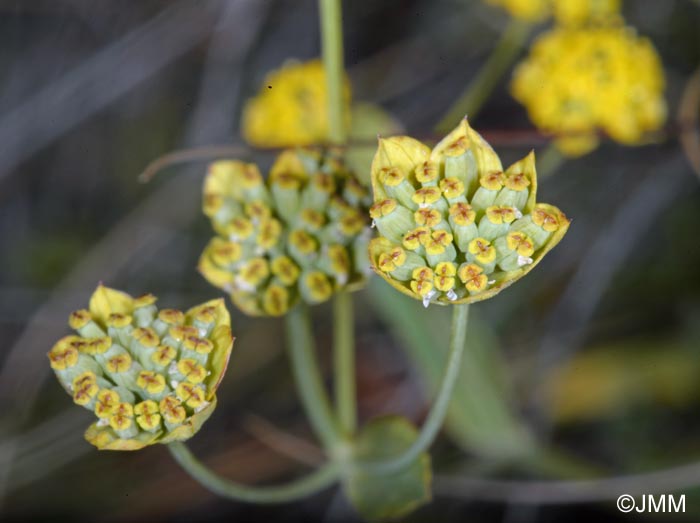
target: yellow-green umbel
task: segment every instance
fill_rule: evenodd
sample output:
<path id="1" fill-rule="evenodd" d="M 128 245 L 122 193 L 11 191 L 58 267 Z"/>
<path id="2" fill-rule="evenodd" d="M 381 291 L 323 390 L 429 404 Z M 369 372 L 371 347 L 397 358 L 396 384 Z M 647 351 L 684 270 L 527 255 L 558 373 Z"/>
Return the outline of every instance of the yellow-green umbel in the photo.
<path id="1" fill-rule="evenodd" d="M 536 202 L 537 179 L 533 152 L 504 171 L 499 158 L 486 141 L 465 120 L 432 150 L 420 142 L 405 136 L 381 139 L 372 166 L 372 185 L 375 199 L 369 213 L 380 235 L 371 241 L 369 250 L 372 268 L 396 289 L 423 302 L 426 307 L 431 303 L 445 305 L 479 301 L 491 297 L 526 274 L 562 239 L 570 224 L 564 213 L 554 206 Z"/>
<path id="2" fill-rule="evenodd" d="M 74 402 L 94 412 L 98 420 L 86 430 L 85 439 L 100 449 L 119 450 L 135 450 L 151 444 L 185 440 L 194 435 L 214 410 L 216 403 L 215 393 L 226 369 L 233 343 L 229 314 L 221 298 L 195 306 L 186 312 L 173 309 L 158 309 L 155 304 L 157 298 L 149 293 L 136 299 L 125 293 L 99 285 L 90 300 L 89 307 L 70 314 L 69 325 L 78 333 L 61 338 L 48 353 L 51 366 L 65 390 L 73 397 Z"/>
<path id="3" fill-rule="evenodd" d="M 336 291 L 353 289 L 363 284 L 369 270 L 366 252 L 370 234 L 365 212 L 370 202 L 369 194 L 335 156 L 306 150 L 294 151 L 282 152 L 272 167 L 268 179 L 264 180 L 256 165 L 233 160 L 219 161 L 210 164 L 204 187 L 204 210 L 218 235 L 210 241 L 200 258 L 199 270 L 210 283 L 229 292 L 234 303 L 244 312 L 250 315 L 282 316 L 300 300 L 310 304 L 325 302 Z"/>

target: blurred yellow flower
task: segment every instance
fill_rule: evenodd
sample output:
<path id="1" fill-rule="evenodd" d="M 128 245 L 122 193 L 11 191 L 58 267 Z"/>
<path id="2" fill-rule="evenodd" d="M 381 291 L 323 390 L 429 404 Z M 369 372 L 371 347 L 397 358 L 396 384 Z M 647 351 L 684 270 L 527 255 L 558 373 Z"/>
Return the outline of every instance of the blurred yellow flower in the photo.
<path id="1" fill-rule="evenodd" d="M 626 144 L 635 144 L 642 140 L 644 133 L 658 129 L 665 121 L 667 109 L 663 94 L 665 80 L 661 62 L 652 44 L 648 39 L 640 37 L 630 28 L 619 25 L 583 28 L 557 28 L 540 36 L 532 47 L 529 56 L 516 68 L 511 86 L 512 95 L 527 108 L 530 118 L 537 127 L 547 132 L 571 135 L 556 139 L 556 144 L 565 155 L 576 156 L 585 154 L 598 145 L 596 130 L 600 128 L 616 141 Z"/>
<path id="2" fill-rule="evenodd" d="M 570 25 L 580 25 L 589 22 L 599 23 L 603 22 L 616 21 L 620 12 L 621 6 L 621 0 L 552 0 L 552 13 L 554 18 L 559 24 Z"/>
<path id="3" fill-rule="evenodd" d="M 550 0 L 486 0 L 489 4 L 501 7 L 507 11 L 511 16 L 528 21 L 539 21 L 545 19 L 550 13 Z"/>
<path id="4" fill-rule="evenodd" d="M 329 133 L 325 71 L 321 60 L 312 60 L 304 63 L 294 62 L 285 63 L 282 68 L 268 74 L 258 94 L 247 102 L 243 112 L 242 129 L 245 140 L 254 145 L 262 147 L 284 147 L 300 145 L 309 145 L 326 141 Z M 346 77 L 344 92 L 345 113 L 348 127 L 350 123 L 350 107 L 351 91 L 349 82 Z"/>
<path id="5" fill-rule="evenodd" d="M 508 11 L 511 16 L 530 22 L 540 22 L 552 15 L 559 24 L 578 25 L 589 22 L 603 22 L 615 19 L 620 11 L 620 0 L 486 0 L 490 4 L 501 7 Z"/>

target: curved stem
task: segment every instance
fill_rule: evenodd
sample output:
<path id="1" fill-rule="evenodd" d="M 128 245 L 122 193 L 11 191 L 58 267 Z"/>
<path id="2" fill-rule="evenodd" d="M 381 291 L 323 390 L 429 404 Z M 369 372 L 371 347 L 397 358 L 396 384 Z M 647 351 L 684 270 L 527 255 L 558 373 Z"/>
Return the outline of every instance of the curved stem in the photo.
<path id="1" fill-rule="evenodd" d="M 332 142 L 338 144 L 345 143 L 346 137 L 343 97 L 343 79 L 344 73 L 343 52 L 342 12 L 340 0 L 319 0 L 323 61 L 326 74 L 326 80 L 328 97 L 329 137 Z"/>
<path id="2" fill-rule="evenodd" d="M 336 294 L 333 305 L 334 339 L 335 393 L 336 406 L 341 430 L 348 436 L 355 432 L 357 420 L 356 411 L 354 333 L 353 328 L 354 324 L 353 303 L 351 294 L 347 292 L 341 292 Z"/>
<path id="3" fill-rule="evenodd" d="M 300 304 L 292 309 L 285 317 L 285 322 L 287 334 L 287 345 L 292 365 L 292 369 L 300 397 L 305 410 L 311 424 L 327 451 L 338 446 L 340 442 L 340 437 L 336 421 L 333 416 L 327 392 L 324 386 L 316 359 L 313 335 L 308 307 L 304 304 Z"/>
<path id="4" fill-rule="evenodd" d="M 221 477 L 215 473 L 198 460 L 182 442 L 175 442 L 168 445 L 168 449 L 174 458 L 189 475 L 207 489 L 221 496 L 241 501 L 264 504 L 283 503 L 293 501 L 313 494 L 333 484 L 339 477 L 339 465 L 332 463 L 325 465 L 306 476 L 283 485 L 254 487 L 238 484 Z"/>
<path id="5" fill-rule="evenodd" d="M 453 305 L 453 312 L 450 341 L 450 352 L 446 368 L 438 395 L 417 438 L 411 446 L 399 456 L 383 462 L 376 462 L 358 463 L 359 466 L 371 472 L 381 474 L 387 474 L 398 471 L 409 465 L 432 444 L 440 429 L 445 419 L 455 384 L 459 374 L 461 358 L 465 345 L 469 305 L 465 304 Z"/>
<path id="6" fill-rule="evenodd" d="M 538 170 L 538 179 L 543 180 L 555 174 L 558 169 L 567 159 L 559 150 L 554 141 L 551 141 L 537 156 Z"/>
<path id="7" fill-rule="evenodd" d="M 531 33 L 532 24 L 513 18 L 501 36 L 497 44 L 484 64 L 466 90 L 450 108 L 445 115 L 436 126 L 436 131 L 443 133 L 449 132 L 466 114 L 472 120 L 494 89 L 500 79 L 516 58 L 521 48 Z"/>

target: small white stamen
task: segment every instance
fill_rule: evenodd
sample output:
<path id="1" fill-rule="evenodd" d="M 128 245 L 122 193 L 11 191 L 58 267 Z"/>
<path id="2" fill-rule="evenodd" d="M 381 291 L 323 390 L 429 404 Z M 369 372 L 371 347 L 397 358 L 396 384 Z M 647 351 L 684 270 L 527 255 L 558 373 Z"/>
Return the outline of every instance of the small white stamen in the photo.
<path id="1" fill-rule="evenodd" d="M 519 219 L 523 217 L 523 216 L 522 212 L 518 209 L 514 207 L 513 208 L 513 209 L 516 219 Z"/>
<path id="2" fill-rule="evenodd" d="M 436 294 L 436 290 L 432 290 L 426 294 L 422 299 L 423 306 L 427 309 L 432 299 Z"/>
<path id="3" fill-rule="evenodd" d="M 109 423 L 108 419 L 106 418 L 100 418 L 98 422 L 96 423 L 97 427 L 103 427 L 108 425 Z"/>
<path id="4" fill-rule="evenodd" d="M 197 413 L 201 412 L 203 410 L 208 406 L 210 405 L 210 402 L 206 402 L 206 401 L 194 409 L 194 412 Z"/>
<path id="5" fill-rule="evenodd" d="M 523 256 L 519 255 L 517 261 L 518 266 L 520 267 L 531 264 L 533 263 L 533 259 L 530 257 Z"/>
<path id="6" fill-rule="evenodd" d="M 252 292 L 256 290 L 255 286 L 247 282 L 243 279 L 239 277 L 234 282 L 237 288 L 248 292 Z"/>
<path id="7" fill-rule="evenodd" d="M 495 283 L 497 281 L 495 280 L 489 280 L 487 283 L 490 285 Z"/>
<path id="8" fill-rule="evenodd" d="M 199 332 L 200 337 L 206 337 L 208 332 L 209 331 L 205 328 L 200 328 L 198 332 Z"/>
<path id="9" fill-rule="evenodd" d="M 171 374 L 175 374 L 177 371 L 177 366 L 176 362 L 172 362 L 168 368 L 168 373 Z"/>
<path id="10" fill-rule="evenodd" d="M 171 380 L 170 384 L 173 389 L 177 388 L 177 387 L 179 384 L 180 383 L 176 380 Z"/>
<path id="11" fill-rule="evenodd" d="M 446 294 L 447 298 L 451 301 L 455 301 L 458 297 L 454 290 L 452 289 L 450 289 Z"/>
<path id="12" fill-rule="evenodd" d="M 419 208 L 422 209 L 429 208 L 430 206 L 430 204 L 424 202 L 419 204 Z"/>
<path id="13" fill-rule="evenodd" d="M 376 228 L 376 221 L 373 219 L 371 223 L 371 228 L 373 228 L 371 229 Z"/>

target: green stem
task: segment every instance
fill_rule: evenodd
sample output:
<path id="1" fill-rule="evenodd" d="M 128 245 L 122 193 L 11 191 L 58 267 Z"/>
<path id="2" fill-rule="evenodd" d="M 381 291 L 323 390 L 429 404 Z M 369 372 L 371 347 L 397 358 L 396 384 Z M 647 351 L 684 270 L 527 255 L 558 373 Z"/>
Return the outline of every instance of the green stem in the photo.
<path id="1" fill-rule="evenodd" d="M 557 170 L 567 159 L 560 151 L 552 140 L 541 153 L 537 155 L 537 169 L 538 179 L 542 180 L 553 175 Z"/>
<path id="2" fill-rule="evenodd" d="M 314 343 L 309 311 L 307 305 L 301 304 L 292 309 L 285 317 L 287 336 L 287 344 L 292 365 L 293 373 L 301 400 L 309 420 L 317 435 L 327 450 L 337 449 L 341 440 L 336 422 L 333 416 L 327 392 L 324 386 L 316 359 Z"/>
<path id="3" fill-rule="evenodd" d="M 430 447 L 437 435 L 445 419 L 455 384 L 459 374 L 461 359 L 465 345 L 469 305 L 465 304 L 453 305 L 453 313 L 450 338 L 450 351 L 447 364 L 438 395 L 417 438 L 411 446 L 399 456 L 383 462 L 370 462 L 357 464 L 371 472 L 381 474 L 389 474 L 400 470 L 408 466 Z"/>
<path id="4" fill-rule="evenodd" d="M 333 143 L 341 144 L 346 141 L 346 134 L 343 98 L 343 84 L 344 74 L 343 51 L 342 12 L 340 0 L 319 0 L 323 60 L 326 76 L 328 99 L 329 131 L 329 138 Z"/>
<path id="5" fill-rule="evenodd" d="M 335 393 L 336 405 L 340 426 L 345 435 L 349 436 L 353 434 L 356 428 L 356 409 L 354 335 L 353 301 L 350 292 L 340 292 L 335 295 L 333 306 L 334 322 L 334 343 Z"/>
<path id="6" fill-rule="evenodd" d="M 286 484 L 277 486 L 262 486 L 256 487 L 237 484 L 217 475 L 196 458 L 186 446 L 181 441 L 168 444 L 168 449 L 174 458 L 187 473 L 207 489 L 221 496 L 241 501 L 264 504 L 283 503 L 293 501 L 310 495 L 329 487 L 339 478 L 340 470 L 338 463 L 331 463 L 323 466 L 306 476 Z"/>
<path id="7" fill-rule="evenodd" d="M 532 24 L 513 18 L 507 27 L 484 65 L 459 99 L 454 103 L 436 126 L 436 131 L 443 133 L 449 132 L 465 115 L 472 119 L 474 119 L 482 105 L 493 91 L 500 79 L 517 57 L 519 52 L 531 33 Z"/>
<path id="8" fill-rule="evenodd" d="M 344 78 L 342 13 L 341 0 L 319 0 L 323 60 L 326 76 L 326 84 L 328 96 L 329 138 L 333 143 L 343 144 L 347 138 L 345 123 L 343 96 Z M 336 403 L 341 430 L 347 435 L 353 434 L 356 425 L 354 342 L 352 300 L 349 293 L 342 292 L 336 295 L 334 302 L 334 360 Z"/>

